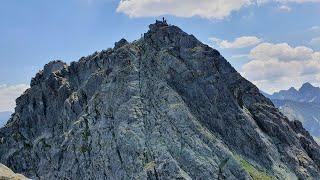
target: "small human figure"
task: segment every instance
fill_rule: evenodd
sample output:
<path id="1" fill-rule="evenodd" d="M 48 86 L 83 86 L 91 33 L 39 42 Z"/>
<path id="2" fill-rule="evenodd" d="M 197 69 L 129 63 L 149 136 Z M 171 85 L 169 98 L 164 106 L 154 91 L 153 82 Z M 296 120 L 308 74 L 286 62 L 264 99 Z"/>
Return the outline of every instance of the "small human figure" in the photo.
<path id="1" fill-rule="evenodd" d="M 165 22 L 165 18 L 163 16 L 163 22 Z"/>

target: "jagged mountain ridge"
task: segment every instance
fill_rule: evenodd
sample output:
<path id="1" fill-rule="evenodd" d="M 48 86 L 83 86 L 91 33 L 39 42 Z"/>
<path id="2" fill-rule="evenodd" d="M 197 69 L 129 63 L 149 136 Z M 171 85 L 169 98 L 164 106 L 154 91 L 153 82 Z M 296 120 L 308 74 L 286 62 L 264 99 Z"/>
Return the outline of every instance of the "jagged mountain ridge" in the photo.
<path id="1" fill-rule="evenodd" d="M 55 61 L 48 64 L 31 80 L 31 88 L 18 98 L 15 112 L 5 127 L 0 130 L 0 161 L 14 170 L 34 179 L 208 179 L 239 179 L 274 178 L 278 179 L 315 178 L 320 176 L 320 148 L 298 121 L 291 122 L 274 107 L 271 101 L 263 96 L 255 86 L 243 78 L 217 51 L 202 43 L 193 36 L 183 32 L 180 28 L 158 21 L 150 26 L 150 30 L 140 39 L 131 43 L 121 40 L 111 49 L 90 55 L 68 65 L 60 61 Z"/>
<path id="2" fill-rule="evenodd" d="M 307 82 L 302 85 L 300 89 L 298 89 L 298 90 L 293 87 L 287 90 L 282 90 L 278 92 L 276 92 L 271 95 L 267 95 L 267 97 L 271 99 L 284 100 L 289 100 L 299 102 L 303 102 L 320 103 L 320 88 L 318 87 L 316 87 L 311 84 Z"/>

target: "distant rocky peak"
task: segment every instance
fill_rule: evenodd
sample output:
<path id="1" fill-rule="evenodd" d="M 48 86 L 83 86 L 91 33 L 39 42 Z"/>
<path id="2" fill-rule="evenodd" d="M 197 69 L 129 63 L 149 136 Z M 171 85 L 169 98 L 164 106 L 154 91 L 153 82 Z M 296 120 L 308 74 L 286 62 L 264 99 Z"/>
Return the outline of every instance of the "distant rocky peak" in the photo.
<path id="1" fill-rule="evenodd" d="M 298 92 L 298 90 L 293 87 L 291 87 L 291 88 L 287 90 L 290 92 Z"/>
<path id="2" fill-rule="evenodd" d="M 279 100 L 279 99 L 283 100 L 287 100 L 299 102 L 305 102 L 320 103 L 320 88 L 318 87 L 313 86 L 311 83 L 307 82 L 308 83 L 304 83 L 298 90 L 293 87 L 287 90 L 282 90 L 273 94 L 274 95 L 268 96 L 271 99 L 275 99 Z"/>
<path id="3" fill-rule="evenodd" d="M 306 83 L 304 83 L 299 90 L 301 92 L 311 90 L 315 88 L 317 88 L 310 83 L 308 82 Z"/>

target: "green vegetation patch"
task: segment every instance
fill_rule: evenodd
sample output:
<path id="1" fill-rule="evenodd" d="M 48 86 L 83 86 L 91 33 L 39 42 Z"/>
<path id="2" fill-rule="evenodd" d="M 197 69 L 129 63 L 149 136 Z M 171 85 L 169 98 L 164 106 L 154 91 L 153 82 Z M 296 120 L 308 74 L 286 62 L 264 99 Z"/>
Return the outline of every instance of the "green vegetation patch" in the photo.
<path id="1" fill-rule="evenodd" d="M 245 171 L 255 180 L 271 180 L 274 179 L 265 172 L 258 169 L 252 165 L 247 161 L 238 155 L 236 155 L 235 158 L 240 164 Z"/>

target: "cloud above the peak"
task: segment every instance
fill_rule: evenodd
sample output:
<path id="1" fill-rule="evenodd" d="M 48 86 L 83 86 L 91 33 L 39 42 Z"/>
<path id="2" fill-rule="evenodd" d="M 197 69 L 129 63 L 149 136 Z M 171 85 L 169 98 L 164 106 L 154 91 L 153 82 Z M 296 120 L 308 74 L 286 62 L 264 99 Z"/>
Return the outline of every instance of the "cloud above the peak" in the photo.
<path id="1" fill-rule="evenodd" d="M 255 47 L 250 51 L 249 56 L 250 61 L 242 66 L 242 75 L 254 83 L 263 90 L 270 92 L 276 91 L 281 89 L 285 89 L 293 85 L 298 86 L 305 82 L 316 82 L 318 77 L 320 77 L 320 52 L 317 52 L 310 48 L 303 46 L 293 47 L 286 43 L 272 44 L 274 43 L 262 43 Z"/>
<path id="2" fill-rule="evenodd" d="M 262 39 L 259 38 L 254 36 L 241 36 L 243 37 L 239 37 L 232 41 L 224 40 L 218 39 L 220 38 L 214 38 L 216 37 L 208 38 L 221 48 L 226 49 L 233 49 L 242 48 L 251 47 L 258 44 L 262 42 Z"/>
<path id="3" fill-rule="evenodd" d="M 5 85 L 0 85 L 0 112 L 7 111 L 13 111 L 16 104 L 15 103 L 16 98 L 18 98 L 29 86 L 25 84 L 21 84 L 13 85 L 9 86 L 4 84 Z"/>
<path id="4" fill-rule="evenodd" d="M 171 15 L 179 17 L 191 17 L 198 16 L 202 18 L 209 19 L 223 19 L 229 16 L 232 12 L 237 11 L 244 7 L 251 5 L 262 5 L 271 2 L 275 2 L 282 5 L 282 9 L 288 11 L 292 10 L 285 4 L 294 3 L 320 2 L 320 0 L 200 0 L 183 0 L 185 1 L 177 0 L 120 0 L 117 8 L 117 12 L 123 13 L 133 18 L 146 17 L 155 17 L 165 15 Z"/>
<path id="5" fill-rule="evenodd" d="M 262 43 L 257 46 L 251 50 L 250 55 L 251 59 L 276 59 L 280 61 L 303 61 L 311 59 L 314 53 L 314 51 L 310 48 L 304 46 L 292 47 L 289 44 L 285 43 L 276 44 L 268 43 Z"/>
<path id="6" fill-rule="evenodd" d="M 117 8 L 117 12 L 121 12 L 126 14 L 131 17 L 151 17 L 165 15 L 173 15 L 179 17 L 189 17 L 198 16 L 203 18 L 212 19 L 222 19 L 230 15 L 234 11 L 240 10 L 244 6 L 251 4 L 251 0 L 200 0 L 202 1 L 194 0 L 183 0 L 185 1 L 177 0 L 121 0 Z"/>

